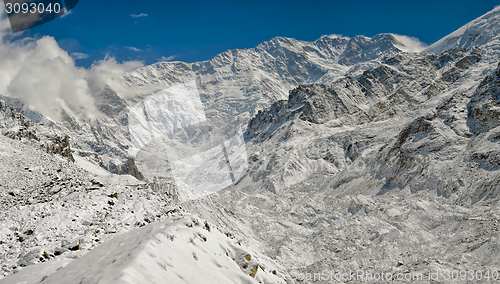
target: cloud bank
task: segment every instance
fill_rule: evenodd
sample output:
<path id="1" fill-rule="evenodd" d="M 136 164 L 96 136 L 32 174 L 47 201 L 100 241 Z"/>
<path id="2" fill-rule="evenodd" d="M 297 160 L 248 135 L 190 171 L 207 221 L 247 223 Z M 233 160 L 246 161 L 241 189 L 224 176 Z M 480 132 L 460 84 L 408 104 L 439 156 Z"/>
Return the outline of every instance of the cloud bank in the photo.
<path id="1" fill-rule="evenodd" d="M 74 53 L 70 55 L 60 47 L 53 37 L 45 36 L 39 39 L 25 38 L 12 34 L 5 10 L 1 10 L 0 15 L 0 95 L 16 98 L 22 101 L 25 105 L 55 120 L 62 120 L 63 110 L 83 118 L 87 118 L 100 115 L 94 104 L 93 94 L 101 91 L 108 85 L 118 91 L 127 92 L 126 85 L 123 75 L 144 65 L 137 61 L 118 63 L 113 57 L 108 57 L 96 63 L 89 69 L 75 66 L 74 60 L 84 58 L 88 55 L 81 53 Z"/>

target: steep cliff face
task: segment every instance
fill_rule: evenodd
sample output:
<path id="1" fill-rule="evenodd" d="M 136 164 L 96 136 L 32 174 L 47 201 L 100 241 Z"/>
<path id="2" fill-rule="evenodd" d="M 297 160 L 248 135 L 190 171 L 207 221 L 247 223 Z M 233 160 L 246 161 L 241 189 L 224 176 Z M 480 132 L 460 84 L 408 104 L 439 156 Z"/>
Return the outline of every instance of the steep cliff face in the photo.
<path id="1" fill-rule="evenodd" d="M 351 164 L 367 150 L 379 147 L 387 148 L 394 137 L 398 141 L 386 155 L 388 160 L 379 174 L 395 184 L 395 179 L 402 179 L 398 186 L 405 187 L 410 180 L 405 175 L 405 166 L 409 172 L 419 172 L 418 168 L 425 166 L 422 157 L 451 145 L 454 140 L 465 139 L 471 135 L 463 120 L 467 119 L 463 112 L 464 104 L 467 95 L 462 94 L 453 96 L 446 100 L 435 110 L 443 121 L 437 124 L 436 113 L 412 121 L 412 116 L 419 113 L 432 112 L 432 108 L 448 94 L 463 84 L 457 80 L 448 80 L 450 72 L 455 72 L 460 80 L 464 74 L 471 72 L 481 57 L 481 52 L 477 49 L 469 51 L 457 49 L 438 55 L 428 54 L 416 55 L 397 53 L 383 56 L 377 64 L 371 69 L 355 73 L 327 84 L 302 85 L 291 91 L 288 100 L 274 103 L 270 108 L 258 113 L 249 123 L 245 138 L 256 148 L 250 147 L 256 154 L 255 167 L 250 170 L 250 176 L 255 175 L 253 181 L 267 180 L 266 177 L 273 177 L 272 181 L 263 182 L 275 190 L 284 188 L 301 180 L 319 173 L 337 173 Z M 390 168 L 394 168 L 395 173 L 388 174 Z M 279 164 L 280 159 L 287 161 Z M 274 143 L 279 145 L 276 150 Z"/>
<path id="2" fill-rule="evenodd" d="M 111 173 L 122 175 L 128 174 L 138 179 L 139 180 L 144 180 L 144 176 L 143 175 L 138 169 L 133 158 L 129 157 L 124 164 L 118 165 L 116 165 L 111 162 L 110 165 L 108 169 Z"/>
<path id="3" fill-rule="evenodd" d="M 495 71 L 484 79 L 479 86 L 472 97 L 468 107 L 470 116 L 469 125 L 472 131 L 483 133 L 490 131 L 500 125 L 500 67 Z"/>

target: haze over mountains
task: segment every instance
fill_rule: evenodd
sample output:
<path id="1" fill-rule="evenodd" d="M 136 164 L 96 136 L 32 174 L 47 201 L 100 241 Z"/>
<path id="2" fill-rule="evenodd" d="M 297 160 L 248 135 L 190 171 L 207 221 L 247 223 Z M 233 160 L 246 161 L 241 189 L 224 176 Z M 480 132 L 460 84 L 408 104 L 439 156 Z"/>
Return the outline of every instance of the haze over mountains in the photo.
<path id="1" fill-rule="evenodd" d="M 349 38 L 325 36 L 312 43 L 278 37 L 247 50 L 230 50 L 202 63 L 169 62 L 159 63 L 100 80 L 98 74 L 109 77 L 109 73 L 96 72 L 86 78 L 94 104 L 90 109 L 71 101 L 60 102 L 60 120 L 55 120 L 28 106 L 21 95 L 15 98 L 3 94 L 0 104 L 0 186 L 1 205 L 0 256 L 4 278 L 0 283 L 81 283 L 115 282 L 124 283 L 198 283 L 206 276 L 209 283 L 329 283 L 327 279 L 296 281 L 298 273 L 344 272 L 362 270 L 429 274 L 429 270 L 498 270 L 498 232 L 500 175 L 499 50 L 498 39 L 500 8 L 496 8 L 425 49 L 418 40 L 394 34 Z"/>

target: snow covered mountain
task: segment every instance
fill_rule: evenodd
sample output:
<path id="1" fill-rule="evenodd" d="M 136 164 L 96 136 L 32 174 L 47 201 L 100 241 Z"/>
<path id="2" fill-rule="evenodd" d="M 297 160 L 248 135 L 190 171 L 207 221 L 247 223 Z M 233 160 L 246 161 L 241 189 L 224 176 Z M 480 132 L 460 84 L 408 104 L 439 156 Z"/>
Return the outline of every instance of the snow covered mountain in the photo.
<path id="1" fill-rule="evenodd" d="M 159 63 L 139 69 L 125 76 L 124 80 L 100 90 L 94 89 L 94 97 L 97 109 L 102 112 L 99 116 L 91 115 L 83 118 L 66 107 L 62 112 L 63 121 L 54 126 L 70 136 L 75 150 L 96 152 L 101 156 L 106 167 L 116 173 L 128 173 L 126 167 L 120 170 L 120 165 L 127 163 L 136 153 L 129 151 L 133 145 L 128 121 L 130 112 L 139 103 L 158 92 L 185 82 L 196 82 L 201 102 L 205 109 L 208 124 L 217 126 L 213 131 L 217 139 L 229 138 L 240 126 L 244 128 L 256 111 L 265 108 L 275 101 L 287 98 L 289 90 L 303 83 L 328 82 L 343 75 L 353 64 L 372 60 L 387 51 L 405 50 L 412 42 L 404 41 L 404 37 L 388 34 L 383 34 L 370 38 L 360 36 L 353 39 L 325 36 L 314 42 L 306 42 L 280 37 L 274 38 L 252 49 L 244 50 L 231 50 L 217 56 L 209 61 L 191 64 L 180 62 Z M 51 120 L 25 106 L 22 102 L 9 98 L 5 98 L 25 116 L 37 123 L 50 124 Z M 153 179 L 147 168 L 142 170 L 146 178 Z"/>
<path id="2" fill-rule="evenodd" d="M 425 49 L 424 52 L 440 53 L 443 51 L 455 48 L 471 48 L 475 46 L 483 46 L 488 47 L 489 50 L 494 50 L 496 51 L 500 49 L 500 34 L 499 30 L 500 26 L 500 7 L 496 7 L 495 9 L 472 21 L 445 37 Z"/>
<path id="3" fill-rule="evenodd" d="M 361 36 L 350 39 L 327 35 L 312 43 L 277 37 L 252 49 L 227 51 L 208 61 L 190 64 L 181 62 L 159 63 L 138 69 L 116 83 L 94 93 L 97 108 L 103 115 L 84 119 L 66 110 L 63 122 L 55 122 L 12 99 L 0 100 L 0 178 L 2 203 L 0 214 L 0 256 L 4 278 L 0 283 L 115 283 L 197 283 L 209 275 L 208 283 L 332 283 L 328 280 L 298 279 L 309 273 L 363 271 L 428 274 L 430 270 L 497 270 L 500 263 L 498 249 L 500 174 L 500 116 L 499 109 L 500 55 L 497 51 L 497 8 L 420 52 L 415 42 L 399 35 L 383 34 L 370 38 Z"/>
<path id="4" fill-rule="evenodd" d="M 467 50 L 455 49 L 440 55 L 392 53 L 380 58 L 374 68 L 327 84 L 303 85 L 291 91 L 288 101 L 278 101 L 252 119 L 245 134 L 250 163 L 248 174 L 238 185 L 219 192 L 216 197 L 191 203 L 189 209 L 240 232 L 253 231 L 270 256 L 299 271 L 343 271 L 367 269 L 396 272 L 405 270 L 426 272 L 430 269 L 460 269 L 474 260 L 474 265 L 491 269 L 500 260 L 492 254 L 481 256 L 484 250 L 468 249 L 452 252 L 458 247 L 496 247 L 496 240 L 485 240 L 496 233 L 498 191 L 500 187 L 497 154 L 499 149 L 496 125 L 497 63 L 483 59 L 479 49 Z M 217 207 L 228 208 L 245 222 L 236 221 L 226 214 L 202 214 Z M 478 218 L 486 223 L 469 220 L 476 210 L 483 210 Z M 458 226 L 469 226 L 474 231 L 454 231 Z M 418 209 L 419 202 L 424 202 L 427 206 Z M 436 255 L 436 247 L 444 252 Z M 435 219 L 444 213 L 445 219 Z M 476 130 L 477 123 L 484 128 Z"/>
<path id="5" fill-rule="evenodd" d="M 103 164 L 110 172 L 121 174 L 130 174 L 141 179 L 168 181 L 172 178 L 171 166 L 165 153 L 174 151 L 162 148 L 172 137 L 166 142 L 164 130 L 150 132 L 151 125 L 159 125 L 163 130 L 166 117 L 175 116 L 165 100 L 153 102 L 153 108 L 143 107 L 144 102 L 150 101 L 167 89 L 189 82 L 195 84 L 198 108 L 203 107 L 202 119 L 189 126 L 189 135 L 178 138 L 184 146 L 187 140 L 196 151 L 207 150 L 233 137 L 240 129 L 245 130 L 248 122 L 257 111 L 265 108 L 275 101 L 286 99 L 289 90 L 303 83 L 328 82 L 342 76 L 352 65 L 369 61 L 386 52 L 411 49 L 414 43 L 406 37 L 388 34 L 383 34 L 370 38 L 361 36 L 350 39 L 330 36 L 325 36 L 312 43 L 277 37 L 252 49 L 227 51 L 208 61 L 190 64 L 181 62 L 159 63 L 139 69 L 125 76 L 119 83 L 94 92 L 96 106 L 103 114 L 82 117 L 65 108 L 62 112 L 63 121 L 56 124 L 43 115 L 10 98 L 6 98 L 23 115 L 35 122 L 49 127 L 49 132 L 56 128 L 60 135 L 67 135 L 74 150 L 84 153 L 97 153 Z M 197 144 L 192 141 L 213 141 L 206 145 Z"/>

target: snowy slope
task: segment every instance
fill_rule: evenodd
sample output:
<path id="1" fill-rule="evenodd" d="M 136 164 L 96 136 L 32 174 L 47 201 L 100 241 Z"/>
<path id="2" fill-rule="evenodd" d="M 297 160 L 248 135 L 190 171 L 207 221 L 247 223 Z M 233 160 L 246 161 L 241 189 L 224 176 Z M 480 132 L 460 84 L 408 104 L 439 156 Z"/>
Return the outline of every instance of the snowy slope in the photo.
<path id="1" fill-rule="evenodd" d="M 497 51 L 500 47 L 500 7 L 496 7 L 496 8 L 480 17 L 468 23 L 452 33 L 433 44 L 424 50 L 424 52 L 430 52 L 438 54 L 446 50 L 454 48 L 471 48 L 474 46 L 484 46 Z"/>
<path id="2" fill-rule="evenodd" d="M 256 254 L 246 250 L 234 240 L 229 238 L 195 216 L 187 214 L 170 218 L 170 220 L 153 224 L 125 233 L 106 242 L 64 267 L 49 275 L 41 275 L 44 283 L 179 283 L 286 283 L 278 274 L 282 274 L 279 268 L 271 263 L 262 262 Z M 20 278 L 21 274 L 6 278 L 0 283 L 11 283 Z"/>
<path id="3" fill-rule="evenodd" d="M 0 216 L 0 260 L 3 276 L 7 276 L 0 283 L 38 283 L 42 281 L 49 283 L 78 283 L 85 278 L 89 283 L 121 281 L 125 283 L 199 283 L 203 281 L 210 283 L 234 283 L 235 279 L 240 279 L 240 283 L 284 283 L 288 273 L 280 266 L 256 250 L 247 249 L 228 231 L 221 233 L 217 228 L 173 205 L 169 189 L 139 181 L 132 177 L 113 175 L 83 157 L 77 156 L 75 162 L 56 154 L 48 153 L 38 145 L 38 141 L 25 139 L 17 140 L 0 135 L 0 193 L 2 197 Z M 149 270 L 144 269 L 145 263 L 154 263 L 147 266 Z M 111 267 L 103 264 L 117 262 Z M 158 246 L 158 238 L 162 239 L 162 245 Z"/>
<path id="4" fill-rule="evenodd" d="M 396 51 L 405 45 L 391 34 L 383 34 L 371 38 L 363 37 L 347 38 L 323 37 L 314 42 L 306 42 L 277 37 L 252 49 L 227 51 L 208 61 L 190 64 L 179 62 L 159 63 L 139 69 L 125 76 L 122 85 L 107 88 L 94 94 L 97 108 L 104 113 L 100 116 L 78 117 L 69 110 L 65 110 L 62 123 L 48 126 L 46 117 L 28 110 L 21 104 L 15 103 L 19 112 L 28 117 L 37 117 L 36 122 L 44 123 L 40 130 L 56 128 L 60 134 L 69 136 L 72 148 L 82 153 L 98 153 L 104 167 L 113 173 L 128 174 L 151 181 L 156 178 L 160 182 L 173 180 L 175 173 L 171 169 L 167 153 L 177 153 L 164 146 L 170 143 L 182 144 L 184 152 L 197 154 L 214 149 L 234 137 L 241 128 L 244 132 L 249 120 L 258 110 L 269 106 L 272 102 L 287 98 L 289 90 L 303 83 L 328 82 L 343 75 L 351 65 L 374 59 L 385 52 Z M 177 86 L 190 83 L 194 102 L 192 110 L 177 108 L 187 104 L 180 94 L 168 97 Z M 178 110 L 184 111 L 182 115 L 198 113 L 190 118 L 179 116 Z M 188 153 L 175 159 L 189 158 Z M 180 119 L 176 125 L 170 125 L 173 120 Z M 215 182 L 225 185 L 225 181 Z M 190 183 L 197 183 L 192 178 Z"/>

